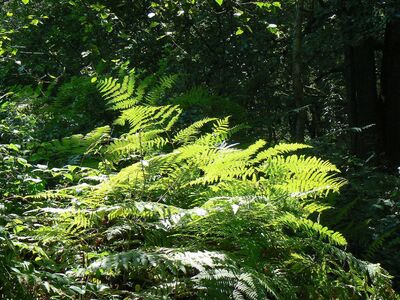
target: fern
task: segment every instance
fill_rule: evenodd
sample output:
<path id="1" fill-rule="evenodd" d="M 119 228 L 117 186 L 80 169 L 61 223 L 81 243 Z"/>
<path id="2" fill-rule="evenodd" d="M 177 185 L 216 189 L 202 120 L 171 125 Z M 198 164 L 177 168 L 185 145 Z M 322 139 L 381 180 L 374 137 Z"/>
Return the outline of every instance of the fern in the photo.
<path id="1" fill-rule="evenodd" d="M 160 78 L 157 85 L 155 85 L 152 89 L 145 97 L 145 101 L 150 105 L 155 105 L 159 104 L 157 102 L 165 96 L 167 90 L 172 88 L 176 81 L 177 77 L 176 75 L 168 75 Z"/>
<path id="2" fill-rule="evenodd" d="M 155 127 L 165 125 L 166 120 L 173 115 L 180 112 L 177 106 L 162 106 L 158 107 L 140 106 L 136 106 L 132 108 L 124 111 L 123 111 L 121 115 L 115 122 L 115 124 L 120 125 L 125 125 L 125 123 L 129 123 L 130 131 L 132 133 L 136 132 L 140 129 L 141 130 L 147 129 L 149 127 Z"/>
<path id="3" fill-rule="evenodd" d="M 206 118 L 186 127 L 179 127 L 182 111 L 178 106 L 168 105 L 155 106 L 172 86 L 175 77 L 166 77 L 157 84 L 154 77 L 140 82 L 133 71 L 120 81 L 110 78 L 99 83 L 100 92 L 111 107 L 120 113 L 115 123 L 124 133 L 109 138 L 109 131 L 104 128 L 105 136 L 96 134 L 75 137 L 72 143 L 81 153 L 99 154 L 102 159 L 99 170 L 90 172 L 70 167 L 55 172 L 72 175 L 72 180 L 67 184 L 55 184 L 53 188 L 22 199 L 30 201 L 31 208 L 21 216 L 9 216 L 8 230 L 13 233 L 12 246 L 20 250 L 21 259 L 37 258 L 35 268 L 19 274 L 22 286 L 36 288 L 40 297 L 63 297 L 155 299 L 331 299 L 395 299 L 390 285 L 390 276 L 379 266 L 360 261 L 344 250 L 347 242 L 342 235 L 314 221 L 314 214 L 321 214 L 331 207 L 323 199 L 329 193 L 338 192 L 345 182 L 339 175 L 339 170 L 331 163 L 315 157 L 307 157 L 293 152 L 310 147 L 302 144 L 280 144 L 268 149 L 264 140 L 259 140 L 244 148 L 228 141 L 242 126 L 230 127 L 228 118 Z"/>
<path id="4" fill-rule="evenodd" d="M 233 269 L 234 270 L 224 269 L 215 269 L 210 272 L 203 272 L 196 276 L 197 289 L 199 289 L 202 299 L 221 299 L 221 297 L 225 297 L 228 299 L 242 300 L 243 299 L 268 299 L 270 296 L 279 299 L 279 295 L 274 291 L 275 287 L 271 287 L 265 279 L 265 277 L 261 275 Z"/>
<path id="5" fill-rule="evenodd" d="M 167 140 L 159 135 L 165 131 L 159 130 L 151 130 L 143 133 L 139 132 L 135 134 L 131 134 L 120 138 L 113 141 L 113 143 L 108 147 L 106 151 L 106 155 L 109 160 L 113 162 L 117 162 L 126 159 L 134 157 L 146 156 L 155 152 L 163 148 L 167 144 Z"/>
<path id="6" fill-rule="evenodd" d="M 113 110 L 125 110 L 133 107 L 138 104 L 142 104 L 157 105 L 160 100 L 165 96 L 167 90 L 172 88 L 176 81 L 177 77 L 176 75 L 162 76 L 155 85 L 150 83 L 155 81 L 153 76 L 146 77 L 136 88 L 137 76 L 134 69 L 128 75 L 124 76 L 121 84 L 118 80 L 111 77 L 101 81 L 97 85 L 100 92 Z"/>
<path id="7" fill-rule="evenodd" d="M 123 78 L 123 82 L 121 84 L 117 83 L 117 80 L 110 78 L 100 82 L 98 86 L 100 92 L 107 101 L 108 99 L 110 104 L 119 105 L 123 105 L 125 109 L 134 104 L 127 104 L 129 98 L 133 97 L 134 91 L 136 78 L 134 69 L 132 70 L 129 75 L 127 75 Z"/>
<path id="8" fill-rule="evenodd" d="M 343 246 L 347 245 L 347 242 L 343 236 L 339 233 L 329 229 L 325 227 L 318 223 L 316 223 L 308 219 L 298 218 L 291 214 L 287 214 L 280 218 L 278 222 L 287 226 L 292 229 L 296 231 L 301 231 L 305 233 L 309 236 L 317 235 L 321 238 L 330 240 L 328 241 L 335 245 Z"/>
<path id="9" fill-rule="evenodd" d="M 103 142 L 108 140 L 110 136 L 110 126 L 105 126 L 103 127 L 99 127 L 85 135 L 79 134 L 74 135 L 62 139 L 43 143 L 36 148 L 34 153 L 31 157 L 31 160 L 36 161 L 56 161 L 61 159 L 65 159 L 70 162 L 74 162 L 77 158 L 82 157 L 85 153 L 89 154 L 94 147 L 97 148 L 97 146 Z"/>
<path id="10" fill-rule="evenodd" d="M 175 142 L 183 144 L 187 144 L 194 141 L 196 139 L 196 135 L 200 134 L 200 129 L 208 123 L 212 122 L 216 120 L 215 118 L 206 118 L 201 120 L 200 120 L 179 131 L 174 135 L 173 140 Z"/>
<path id="11" fill-rule="evenodd" d="M 306 149 L 311 147 L 309 145 L 294 143 L 292 144 L 281 144 L 277 145 L 259 153 L 254 161 L 258 162 L 266 160 L 279 155 L 285 154 L 303 149 Z"/>

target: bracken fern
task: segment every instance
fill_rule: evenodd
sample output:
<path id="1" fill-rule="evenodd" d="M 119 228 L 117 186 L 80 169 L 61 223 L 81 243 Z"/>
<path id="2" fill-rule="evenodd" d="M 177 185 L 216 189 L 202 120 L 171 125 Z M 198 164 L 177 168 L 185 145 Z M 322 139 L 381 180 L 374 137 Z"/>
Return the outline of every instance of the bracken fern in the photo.
<path id="1" fill-rule="evenodd" d="M 228 118 L 218 119 L 206 118 L 184 128 L 177 127 L 181 110 L 178 106 L 164 105 L 155 106 L 166 89 L 172 87 L 173 77 L 164 78 L 152 91 L 147 81 L 135 87 L 137 79 L 133 72 L 120 81 L 110 78 L 99 82 L 99 89 L 112 108 L 121 112 L 114 125 L 125 126 L 126 132 L 102 143 L 101 150 L 103 178 L 97 181 L 81 178 L 80 183 L 26 197 L 32 204 L 33 209 L 9 222 L 9 231 L 13 232 L 12 245 L 20 249 L 22 262 L 33 257 L 35 268 L 19 276 L 22 283 L 40 298 L 70 297 L 84 299 L 239 299 L 395 299 L 389 276 L 380 266 L 358 260 L 345 251 L 346 240 L 341 234 L 321 225 L 314 216 L 330 208 L 322 201 L 327 194 L 338 191 L 346 182 L 338 176 L 339 170 L 332 164 L 321 159 L 292 153 L 310 147 L 302 144 L 281 144 L 266 149 L 266 141 L 260 140 L 243 149 L 229 144 L 228 140 L 240 127 L 230 127 Z"/>

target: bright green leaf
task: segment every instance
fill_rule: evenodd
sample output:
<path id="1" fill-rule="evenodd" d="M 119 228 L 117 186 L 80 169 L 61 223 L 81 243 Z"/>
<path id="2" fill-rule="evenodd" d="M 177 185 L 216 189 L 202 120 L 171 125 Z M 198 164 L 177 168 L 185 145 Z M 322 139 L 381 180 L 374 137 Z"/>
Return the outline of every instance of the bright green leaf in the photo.
<path id="1" fill-rule="evenodd" d="M 73 179 L 74 179 L 72 174 L 67 174 L 69 173 L 65 174 L 64 173 L 64 178 L 69 179 L 67 180 L 73 181 Z"/>
<path id="2" fill-rule="evenodd" d="M 20 146 L 21 145 L 12 144 L 8 144 L 7 146 L 8 148 L 17 152 L 19 152 Z"/>
<path id="3" fill-rule="evenodd" d="M 159 24 L 158 22 L 151 22 L 150 27 L 151 28 L 157 27 Z"/>
<path id="4" fill-rule="evenodd" d="M 281 8 L 281 3 L 277 1 L 276 1 L 272 3 L 273 6 L 279 8 Z"/>
<path id="5" fill-rule="evenodd" d="M 236 32 L 235 33 L 236 35 L 240 35 L 244 33 L 245 32 L 241 29 L 243 28 L 238 27 Z"/>
<path id="6" fill-rule="evenodd" d="M 24 166 L 28 165 L 27 160 L 23 158 L 18 157 L 17 160 L 17 161 L 19 164 Z"/>

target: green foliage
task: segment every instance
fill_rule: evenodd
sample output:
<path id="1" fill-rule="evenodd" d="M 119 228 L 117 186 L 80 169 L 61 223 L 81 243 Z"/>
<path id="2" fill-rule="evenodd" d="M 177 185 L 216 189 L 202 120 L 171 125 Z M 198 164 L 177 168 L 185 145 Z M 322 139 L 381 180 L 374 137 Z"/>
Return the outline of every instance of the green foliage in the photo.
<path id="1" fill-rule="evenodd" d="M 44 188 L 40 178 L 33 173 L 31 171 L 33 167 L 31 163 L 28 162 L 22 150 L 20 145 L 14 144 L 0 144 L 0 195 L 4 198 L 17 196 L 19 197 L 29 193 L 33 193 L 40 191 Z"/>
<path id="2" fill-rule="evenodd" d="M 379 262 L 395 276 L 395 287 L 399 287 L 399 177 L 384 170 L 365 167 L 366 163 L 336 152 L 337 147 L 348 143 L 347 133 L 354 134 L 356 143 L 365 139 L 375 143 L 367 134 L 390 128 L 389 124 L 350 124 L 351 114 L 359 109 L 346 109 L 352 95 L 361 95 L 375 89 L 390 104 L 386 75 L 387 54 L 388 45 L 381 47 L 399 10 L 398 1 L 319 1 L 304 1 L 304 10 L 298 10 L 298 1 L 175 0 L 105 1 L 6 0 L 0 7 L 0 298 L 37 299 L 81 298 L 186 299 L 316 299 L 393 299 L 389 275 L 375 263 Z M 303 12 L 300 24 L 303 103 L 298 108 L 292 94 L 293 15 Z M 303 144 L 278 143 L 293 137 L 299 111 L 305 111 L 304 132 L 308 143 L 319 137 L 336 139 L 334 144 L 326 143 L 322 152 Z M 357 68 L 362 58 L 356 52 L 371 51 L 371 84 L 353 84 L 346 67 Z M 382 84 L 376 84 L 373 73 L 382 66 Z M 339 170 L 345 170 L 349 185 L 339 175 Z M 127 71 L 133 64 L 142 72 Z M 230 126 L 239 121 L 251 126 Z M 397 140 L 385 137 L 387 145 Z M 356 79 L 368 73 L 356 72 Z M 373 263 L 358 260 L 349 253 Z M 362 120 L 363 114 L 352 119 Z"/>
<path id="3" fill-rule="evenodd" d="M 175 105 L 179 105 L 184 111 L 183 119 L 189 124 L 207 116 L 218 117 L 222 117 L 230 114 L 235 120 L 242 121 L 246 120 L 246 113 L 244 107 L 227 97 L 219 96 L 211 93 L 206 88 L 197 86 L 170 100 L 171 103 Z"/>
<path id="4" fill-rule="evenodd" d="M 21 197 L 21 201 L 28 201 L 29 205 L 17 210 L 8 202 L 5 211 L 16 211 L 5 219 L 3 233 L 7 253 L 21 253 L 12 261 L 0 256 L 20 284 L 36 298 L 47 297 L 138 299 L 294 299 L 298 298 L 319 299 L 337 298 L 342 299 L 394 299 L 389 274 L 379 266 L 358 260 L 341 248 L 348 244 L 342 235 L 320 224 L 314 216 L 329 208 L 323 201 L 326 195 L 338 191 L 346 181 L 337 176 L 339 169 L 325 160 L 292 153 L 310 147 L 302 144 L 280 144 L 266 149 L 266 141 L 259 140 L 247 147 L 240 148 L 228 143 L 229 138 L 241 128 L 230 127 L 228 118 L 207 118 L 180 129 L 178 119 L 182 112 L 179 107 L 170 105 L 153 106 L 144 100 L 118 108 L 120 115 L 114 123 L 122 128 L 119 134 L 110 139 L 108 127 L 101 127 L 88 134 L 42 144 L 41 150 L 34 153 L 43 159 L 54 159 L 56 154 L 66 156 L 89 152 L 99 153 L 102 159 L 98 170 L 72 166 L 59 169 L 40 166 L 36 172 L 47 184 L 48 190 L 29 191 L 31 195 Z M 108 79 L 98 84 L 111 105 L 131 101 L 138 92 L 134 89 L 127 92 L 130 78 L 125 78 L 121 86 L 117 80 Z M 9 277 L 6 284 L 13 284 Z"/>
<path id="5" fill-rule="evenodd" d="M 5 233 L 4 227 L 4 220 L 3 211 L 4 207 L 0 206 L 0 283 L 0 294 L 2 299 L 12 299 L 11 297 L 15 298 L 28 299 L 30 298 L 24 287 L 18 282 L 17 277 L 14 270 L 16 264 L 15 257 L 17 254 L 16 250 L 9 238 Z"/>
<path id="6" fill-rule="evenodd" d="M 105 104 L 99 96 L 97 91 L 88 77 L 76 76 L 60 84 L 51 86 L 47 88 L 45 97 L 40 97 L 36 102 L 36 110 L 38 110 L 38 114 L 48 113 L 46 124 L 43 129 L 47 134 L 45 137 L 46 139 L 59 138 L 75 133 L 86 132 L 98 126 L 105 125 L 110 116 L 105 113 L 106 109 Z M 57 127 L 57 133 L 53 130 Z"/>
<path id="7" fill-rule="evenodd" d="M 399 211 L 400 196 L 398 188 L 400 183 L 398 174 L 389 174 L 374 166 L 372 162 L 367 163 L 353 156 L 347 155 L 342 152 L 338 152 L 331 155 L 341 167 L 347 169 L 349 184 L 343 189 L 342 193 L 333 199 L 331 203 L 334 205 L 334 209 L 328 212 L 321 219 L 322 223 L 342 232 L 349 242 L 349 248 L 351 252 L 364 259 L 375 262 L 379 262 L 395 276 L 394 284 L 395 288 L 399 286 L 398 275 L 399 256 L 397 255 L 400 238 L 398 229 L 400 224 Z"/>
<path id="8" fill-rule="evenodd" d="M 336 245 L 343 246 L 347 245 L 347 241 L 345 239 L 340 233 L 332 231 L 325 227 L 308 219 L 300 219 L 291 214 L 286 214 L 288 215 L 283 216 L 279 221 L 295 231 L 299 230 L 305 233 L 309 236 L 315 235 L 328 239 L 330 243 Z"/>
<path id="9" fill-rule="evenodd" d="M 36 117 L 31 114 L 32 105 L 29 100 L 9 92 L 1 96 L 0 97 L 0 143 L 5 144 L 13 143 L 17 144 L 28 145 L 38 140 L 35 132 L 38 126 L 38 121 Z"/>
<path id="10" fill-rule="evenodd" d="M 85 135 L 78 134 L 63 138 L 60 140 L 55 140 L 43 143 L 35 147 L 34 154 L 30 157 L 32 161 L 41 161 L 50 162 L 54 165 L 60 164 L 79 164 L 79 161 L 83 162 L 87 157 L 87 155 L 94 154 L 98 154 L 98 151 L 103 143 L 107 141 L 110 137 L 110 126 L 105 126 L 103 127 L 99 127 Z"/>

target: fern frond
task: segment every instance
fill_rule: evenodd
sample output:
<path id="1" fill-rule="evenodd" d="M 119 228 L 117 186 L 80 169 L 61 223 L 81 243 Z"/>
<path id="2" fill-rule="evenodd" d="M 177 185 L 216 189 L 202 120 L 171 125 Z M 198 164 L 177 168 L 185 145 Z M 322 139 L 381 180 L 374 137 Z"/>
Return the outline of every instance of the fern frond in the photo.
<path id="1" fill-rule="evenodd" d="M 157 85 L 153 87 L 145 97 L 145 101 L 150 105 L 157 105 L 159 100 L 164 96 L 165 96 L 167 90 L 173 87 L 173 86 L 176 82 L 177 78 L 177 75 L 167 75 L 160 78 Z"/>
<path id="2" fill-rule="evenodd" d="M 117 162 L 128 158 L 136 155 L 141 157 L 155 152 L 160 149 L 168 143 L 167 139 L 160 136 L 164 131 L 162 130 L 150 130 L 152 131 L 138 132 L 134 134 L 127 135 L 115 140 L 107 147 L 106 152 L 106 156 L 109 160 L 113 162 Z"/>
<path id="3" fill-rule="evenodd" d="M 163 128 L 171 116 L 175 115 L 180 113 L 180 109 L 176 106 L 167 105 L 167 106 L 152 107 L 148 106 L 136 106 L 127 110 L 124 110 L 121 115 L 114 123 L 118 125 L 125 125 L 125 123 L 129 123 L 130 127 L 130 132 L 133 133 L 137 132 L 139 130 L 143 130 L 150 127 L 154 128 Z"/>
<path id="4" fill-rule="evenodd" d="M 177 249 L 160 248 L 153 251 L 132 250 L 109 255 L 97 260 L 89 265 L 86 270 L 79 270 L 82 272 L 96 273 L 100 270 L 104 274 L 114 275 L 122 270 L 137 271 L 142 271 L 149 270 L 149 268 L 158 268 L 158 275 L 167 279 L 170 275 L 169 271 L 176 274 L 180 271 L 186 272 L 187 268 L 192 268 L 198 271 L 202 271 L 219 266 L 228 259 L 224 255 L 216 252 L 205 251 L 191 252 L 183 252 Z"/>
<path id="5" fill-rule="evenodd" d="M 206 118 L 196 122 L 181 130 L 177 132 L 173 138 L 173 141 L 178 143 L 185 144 L 195 141 L 196 135 L 200 133 L 200 129 L 206 125 L 208 123 L 212 122 L 216 120 L 216 118 Z"/>
<path id="6" fill-rule="evenodd" d="M 194 181 L 189 184 L 212 184 L 222 180 L 229 180 L 234 178 L 238 178 L 243 180 L 250 179 L 254 181 L 257 181 L 256 169 L 251 164 L 251 157 L 257 153 L 259 149 L 265 146 L 265 141 L 260 140 L 255 143 L 244 150 L 234 150 L 230 149 L 220 150 L 211 154 L 211 152 L 206 153 L 202 160 L 204 164 L 200 165 L 199 167 L 205 174 Z"/>
<path id="7" fill-rule="evenodd" d="M 266 160 L 262 165 L 258 167 L 258 171 L 265 173 L 268 179 L 266 182 L 267 184 L 271 182 L 275 184 L 277 188 L 281 189 L 293 197 L 302 198 L 323 196 L 332 191 L 336 192 L 347 182 L 343 179 L 334 175 L 340 171 L 336 167 L 336 166 L 327 161 L 314 157 L 310 157 L 291 155 L 286 157 L 279 155 Z"/>
<path id="8" fill-rule="evenodd" d="M 269 295 L 279 300 L 279 297 L 275 290 L 275 288 L 271 286 L 267 279 L 260 274 L 256 274 L 239 270 L 238 270 L 233 267 L 230 269 L 213 269 L 212 271 L 202 272 L 195 277 L 196 287 L 202 294 L 205 299 L 221 299 L 223 298 L 239 300 L 246 299 L 256 300 L 263 299 L 269 299 Z"/>
<path id="9" fill-rule="evenodd" d="M 128 76 L 127 74 L 123 79 L 122 83 L 119 83 L 117 79 L 108 78 L 99 82 L 97 86 L 98 86 L 99 91 L 111 107 L 113 110 L 127 109 L 135 105 L 141 99 L 137 97 L 134 97 L 134 93 L 136 78 L 135 72 L 133 69 Z"/>
<path id="10" fill-rule="evenodd" d="M 99 127 L 85 135 L 79 134 L 73 135 L 69 137 L 66 137 L 60 140 L 53 140 L 49 142 L 42 143 L 36 150 L 34 155 L 30 156 L 33 161 L 38 161 L 42 160 L 51 161 L 58 160 L 61 158 L 70 158 L 76 156 L 82 155 L 89 150 L 92 146 L 110 138 L 110 126 L 105 126 L 103 127 Z"/>
<path id="11" fill-rule="evenodd" d="M 343 235 L 327 228 L 318 223 L 316 223 L 308 219 L 295 217 L 293 214 L 289 213 L 279 218 L 279 223 L 284 224 L 295 231 L 305 232 L 309 237 L 317 236 L 322 239 L 326 239 L 331 243 L 335 245 L 343 246 L 347 245 L 347 242 Z"/>
<path id="12" fill-rule="evenodd" d="M 272 157 L 280 155 L 285 154 L 303 149 L 311 148 L 311 146 L 305 144 L 293 143 L 291 144 L 279 144 L 275 146 L 263 151 L 259 153 L 255 159 L 255 162 L 259 162 L 272 158 Z"/>

